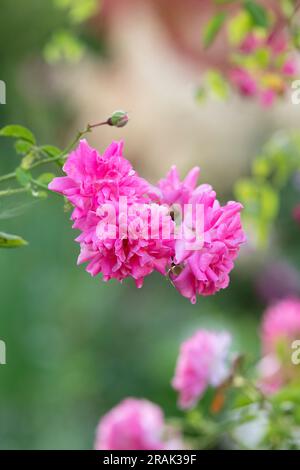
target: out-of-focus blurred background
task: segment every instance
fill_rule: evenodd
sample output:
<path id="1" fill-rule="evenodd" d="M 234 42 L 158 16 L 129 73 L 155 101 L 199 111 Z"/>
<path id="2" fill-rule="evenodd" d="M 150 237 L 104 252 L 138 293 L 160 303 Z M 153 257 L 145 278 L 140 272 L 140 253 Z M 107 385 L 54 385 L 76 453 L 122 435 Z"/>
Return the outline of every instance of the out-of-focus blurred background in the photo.
<path id="1" fill-rule="evenodd" d="M 0 254 L 0 336 L 7 344 L 7 365 L 0 367 L 0 447 L 5 449 L 38 448 L 92 448 L 95 427 L 100 416 L 126 396 L 146 397 L 162 406 L 167 415 L 177 415 L 176 397 L 170 385 L 180 342 L 198 327 L 226 328 L 232 332 L 235 350 L 245 351 L 254 363 L 259 354 L 258 322 L 267 303 L 278 296 L 299 293 L 299 227 L 289 215 L 300 194 L 296 189 L 283 198 L 278 225 L 280 229 L 268 250 L 256 250 L 249 244 L 244 248 L 231 277 L 230 287 L 210 298 L 200 298 L 195 306 L 179 295 L 168 282 L 155 275 L 147 279 L 143 288 L 137 291 L 132 281 L 103 283 L 100 278 L 91 278 L 82 267 L 75 267 L 78 250 L 68 213 L 64 212 L 62 199 L 53 195 L 43 202 L 18 197 L 21 208 L 19 216 L 3 221 L 1 216 L 16 200 L 0 201 L 0 221 L 7 231 L 19 233 L 29 242 L 29 246 L 16 251 L 2 250 Z M 0 0 L 0 79 L 5 81 L 7 89 L 6 105 L 0 105 L 0 125 L 19 123 L 32 129 L 40 142 L 65 146 L 80 128 L 106 118 L 114 109 L 123 108 L 130 113 L 131 121 L 125 129 L 99 128 L 89 135 L 89 142 L 101 151 L 114 139 L 124 139 L 126 155 L 142 176 L 155 182 L 164 175 L 172 164 L 176 164 L 183 176 L 193 165 L 200 165 L 202 181 L 213 185 L 222 201 L 233 198 L 232 187 L 240 177 L 248 175 L 251 161 L 275 130 L 297 127 L 300 115 L 300 107 L 293 106 L 288 95 L 268 110 L 234 95 L 226 102 L 209 100 L 199 104 L 195 98 L 195 91 L 209 57 L 197 49 L 201 27 L 208 13 L 209 1 L 119 0 Z M 0 143 L 0 173 L 11 171 L 18 162 L 11 142 L 2 139 Z"/>

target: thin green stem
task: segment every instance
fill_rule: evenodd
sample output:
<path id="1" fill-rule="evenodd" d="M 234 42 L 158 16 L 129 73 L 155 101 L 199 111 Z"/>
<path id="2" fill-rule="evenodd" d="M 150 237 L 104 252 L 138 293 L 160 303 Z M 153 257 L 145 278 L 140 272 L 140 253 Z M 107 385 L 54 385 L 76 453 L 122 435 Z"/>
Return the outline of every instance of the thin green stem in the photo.
<path id="1" fill-rule="evenodd" d="M 21 188 L 17 188 L 9 189 L 1 191 L 0 192 L 0 197 L 7 196 L 9 196 L 25 192 L 29 191 L 28 190 L 28 188 L 23 188 L 23 187 Z"/>
<path id="2" fill-rule="evenodd" d="M 62 153 L 58 155 L 55 157 L 51 157 L 45 158 L 36 162 L 29 167 L 28 170 L 31 170 L 43 165 L 49 163 L 55 162 L 64 158 L 64 154 L 62 151 Z"/>
<path id="3" fill-rule="evenodd" d="M 32 179 L 32 184 L 37 187 L 43 189 L 45 191 L 53 192 L 47 187 L 48 186 L 34 179 Z M 55 194 L 57 194 L 56 192 Z"/>
<path id="4" fill-rule="evenodd" d="M 82 131 L 78 132 L 75 138 L 60 154 L 55 157 L 50 157 L 41 159 L 29 166 L 28 171 L 29 171 L 43 165 L 50 163 L 56 162 L 65 158 L 67 154 L 68 154 L 84 135 L 91 132 L 94 128 L 105 125 L 109 125 L 109 120 L 94 124 L 88 124 L 86 128 Z M 0 183 L 15 179 L 16 177 L 16 172 L 12 172 L 7 174 L 0 177 Z M 22 191 L 10 190 L 0 191 L 0 195 L 6 195 L 15 194 L 15 192 L 20 192 L 24 191 L 21 187 Z M 37 146 L 36 150 L 40 151 Z"/>
<path id="5" fill-rule="evenodd" d="M 108 121 L 108 120 L 99 123 L 93 124 L 88 124 L 85 130 L 81 131 L 78 132 L 75 138 L 67 148 L 62 152 L 62 156 L 69 153 L 72 149 L 79 141 L 83 136 L 92 131 L 92 129 L 100 126 L 107 125 L 109 124 Z"/>
<path id="6" fill-rule="evenodd" d="M 0 177 L 0 182 L 2 182 L 10 180 L 15 178 L 16 176 L 15 172 L 14 172 L 1 176 Z"/>
<path id="7" fill-rule="evenodd" d="M 55 157 L 49 157 L 38 161 L 30 166 L 29 165 L 28 171 L 29 171 L 45 164 L 55 162 L 63 158 L 64 157 L 64 153 L 62 152 L 61 154 Z M 14 172 L 1 176 L 0 177 L 0 183 L 3 182 L 15 179 L 16 177 L 16 172 Z M 0 193 L 1 195 L 1 191 Z"/>

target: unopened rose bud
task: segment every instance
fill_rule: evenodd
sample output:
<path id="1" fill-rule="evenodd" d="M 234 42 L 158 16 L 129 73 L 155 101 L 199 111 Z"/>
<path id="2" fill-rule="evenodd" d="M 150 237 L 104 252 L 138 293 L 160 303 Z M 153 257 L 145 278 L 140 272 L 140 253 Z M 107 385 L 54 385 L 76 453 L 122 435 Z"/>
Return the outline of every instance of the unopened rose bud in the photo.
<path id="1" fill-rule="evenodd" d="M 117 111 L 115 111 L 108 120 L 107 123 L 111 126 L 119 127 L 123 127 L 128 123 L 129 119 L 128 114 L 125 112 L 121 110 Z"/>

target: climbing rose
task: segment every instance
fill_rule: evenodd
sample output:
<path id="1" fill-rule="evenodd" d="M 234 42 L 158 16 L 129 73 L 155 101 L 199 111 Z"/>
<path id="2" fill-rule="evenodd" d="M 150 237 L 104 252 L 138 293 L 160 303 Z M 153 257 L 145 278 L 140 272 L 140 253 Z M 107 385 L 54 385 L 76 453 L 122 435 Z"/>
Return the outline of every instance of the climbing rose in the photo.
<path id="1" fill-rule="evenodd" d="M 131 277 L 135 280 L 137 287 L 141 287 L 145 276 L 156 270 L 164 274 L 166 266 L 173 250 L 170 240 L 162 239 L 162 224 L 168 225 L 171 233 L 173 223 L 166 208 L 154 203 L 155 191 L 150 184 L 136 174 L 131 165 L 123 156 L 123 142 L 113 142 L 106 150 L 102 156 L 95 150 L 89 147 L 86 141 L 82 140 L 76 150 L 69 155 L 63 169 L 67 176 L 53 179 L 48 188 L 64 195 L 74 207 L 71 217 L 74 221 L 73 228 L 79 229 L 81 233 L 75 240 L 80 243 L 81 250 L 78 260 L 78 264 L 87 262 L 87 271 L 93 276 L 102 273 L 104 282 L 114 277 L 120 281 L 127 277 Z M 157 214 L 160 224 L 154 238 L 149 236 L 149 219 L 152 214 Z M 126 198 L 126 208 L 120 217 L 120 204 L 121 198 Z M 112 227 L 113 231 L 105 231 L 108 224 Z"/>
<path id="2" fill-rule="evenodd" d="M 203 240 L 198 249 L 189 249 L 184 237 L 175 241 L 175 255 L 173 261 L 173 267 L 177 265 L 178 271 L 170 271 L 170 277 L 175 287 L 183 296 L 188 298 L 195 304 L 197 295 L 211 295 L 220 290 L 227 287 L 229 283 L 229 274 L 234 266 L 234 261 L 238 254 L 240 246 L 246 239 L 241 225 L 240 214 L 242 207 L 238 202 L 229 202 L 222 207 L 216 198 L 216 194 L 210 185 L 204 184 L 196 187 L 199 168 L 193 168 L 183 182 L 180 181 L 176 168 L 172 167 L 166 178 L 159 182 L 161 202 L 169 204 L 190 204 L 194 209 L 197 205 L 202 207 L 203 221 Z M 188 222 L 192 233 L 196 228 L 195 211 L 193 211 L 194 216 Z M 181 224 L 185 225 L 184 216 Z"/>
<path id="3" fill-rule="evenodd" d="M 175 375 L 172 381 L 173 388 L 179 392 L 179 406 L 184 409 L 193 407 L 201 397 L 209 385 L 215 387 L 221 384 L 229 374 L 229 367 L 227 366 L 228 352 L 231 341 L 230 335 L 226 332 L 215 332 L 204 330 L 198 330 L 194 335 L 182 343 L 176 367 Z"/>
<path id="4" fill-rule="evenodd" d="M 151 185 L 134 171 L 129 161 L 123 157 L 123 142 L 113 142 L 106 150 L 102 156 L 83 139 L 74 151 L 70 153 L 63 168 L 66 176 L 53 179 L 48 188 L 64 195 L 74 208 L 71 216 L 73 227 L 81 232 L 76 239 L 81 248 L 78 263 L 87 263 L 86 269 L 93 277 L 101 273 L 104 281 L 114 278 L 120 281 L 128 277 L 133 277 L 138 288 L 142 286 L 144 278 L 155 270 L 164 275 L 168 272 L 171 280 L 180 293 L 195 303 L 197 295 L 210 295 L 228 286 L 230 273 L 241 244 L 245 240 L 240 221 L 241 204 L 230 202 L 222 207 L 216 199 L 216 195 L 210 185 L 204 184 L 196 187 L 199 171 L 197 167 L 192 169 L 184 180 L 180 181 L 176 167 L 173 167 L 165 179 L 160 181 L 157 188 Z M 178 225 L 178 214 L 172 210 L 173 206 L 179 207 L 184 216 Z M 190 216 L 185 216 L 185 205 L 189 205 L 193 209 Z M 176 232 L 179 227 L 180 236 Z M 197 212 L 199 206 L 202 212 Z"/>
<path id="5" fill-rule="evenodd" d="M 127 398 L 111 410 L 101 419 L 97 429 L 95 445 L 95 450 L 156 450 L 175 449 L 182 448 L 182 444 L 178 437 L 176 438 L 164 439 L 164 434 L 167 430 L 165 425 L 163 413 L 160 407 L 146 400 L 131 398 Z"/>
<path id="6" fill-rule="evenodd" d="M 299 377 L 297 367 L 291 363 L 291 346 L 294 340 L 300 339 L 300 299 L 296 298 L 291 298 L 280 301 L 266 310 L 263 320 L 261 329 L 262 347 L 264 357 L 259 365 L 260 380 L 262 389 L 267 393 L 271 393 L 276 392 L 282 386 Z"/>

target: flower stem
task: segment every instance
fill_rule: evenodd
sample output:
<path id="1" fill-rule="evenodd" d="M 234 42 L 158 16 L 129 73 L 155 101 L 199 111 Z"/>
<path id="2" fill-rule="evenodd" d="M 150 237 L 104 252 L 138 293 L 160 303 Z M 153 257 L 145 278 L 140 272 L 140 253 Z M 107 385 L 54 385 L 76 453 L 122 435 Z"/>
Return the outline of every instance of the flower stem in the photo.
<path id="1" fill-rule="evenodd" d="M 49 163 L 56 162 L 64 158 L 72 149 L 86 133 L 91 132 L 92 127 L 93 128 L 106 123 L 100 123 L 98 124 L 88 125 L 84 131 L 79 131 L 76 137 L 67 148 L 63 150 L 60 154 L 55 157 L 44 158 L 36 162 L 29 166 L 28 171 L 29 171 L 38 167 Z M 12 172 L 5 175 L 0 176 L 0 183 L 3 182 L 15 179 L 16 177 L 16 172 Z M 14 194 L 15 190 L 7 190 L 3 191 L 0 191 L 0 195 L 7 195 Z"/>
<path id="2" fill-rule="evenodd" d="M 0 192 L 0 197 L 6 196 L 10 196 L 16 194 L 26 192 L 28 191 L 28 188 L 23 188 L 24 187 L 20 188 L 9 189 L 1 191 Z"/>
<path id="3" fill-rule="evenodd" d="M 15 178 L 16 176 L 15 172 L 14 172 L 1 176 L 0 177 L 0 182 L 7 181 Z"/>
<path id="4" fill-rule="evenodd" d="M 55 157 L 50 157 L 39 160 L 28 167 L 28 171 L 29 171 L 45 164 L 56 162 L 63 160 L 75 146 L 80 140 L 80 139 L 88 133 L 92 132 L 93 129 L 104 125 L 114 125 L 119 128 L 121 126 L 117 123 L 112 124 L 112 116 L 105 121 L 93 124 L 88 124 L 86 128 L 82 131 L 78 132 L 75 138 L 60 154 Z M 15 189 L 8 189 L 0 192 L 0 196 L 6 196 L 15 194 L 20 192 L 24 192 L 26 190 L 23 188 L 19 188 Z M 0 176 L 0 183 L 15 179 L 16 179 L 16 172 L 12 172 L 5 175 Z M 40 150 L 39 148 L 35 149 L 39 152 Z"/>

